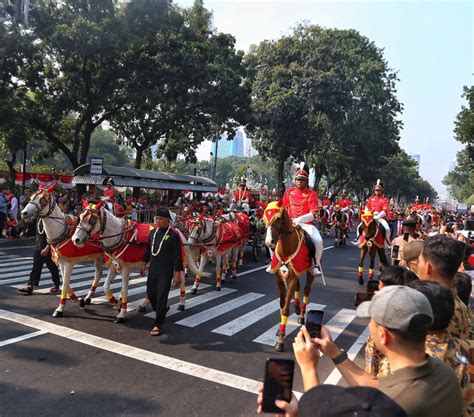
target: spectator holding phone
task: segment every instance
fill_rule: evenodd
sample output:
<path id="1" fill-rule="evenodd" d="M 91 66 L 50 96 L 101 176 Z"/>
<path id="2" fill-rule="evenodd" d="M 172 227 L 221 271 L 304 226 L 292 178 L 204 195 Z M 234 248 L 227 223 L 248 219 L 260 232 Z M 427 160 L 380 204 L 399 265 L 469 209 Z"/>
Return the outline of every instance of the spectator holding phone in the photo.
<path id="1" fill-rule="evenodd" d="M 401 406 L 410 417 L 455 417 L 461 415 L 463 406 L 461 392 L 456 375 L 451 368 L 437 359 L 427 356 L 425 352 L 425 342 L 427 334 L 433 323 L 433 311 L 427 298 L 417 290 L 404 286 L 388 286 L 375 294 L 372 301 L 361 304 L 357 310 L 358 316 L 371 318 L 369 329 L 377 347 L 388 359 L 391 371 L 387 377 L 375 378 L 357 366 L 332 340 L 328 329 L 322 327 L 322 338 L 311 339 L 305 327 L 302 328 L 295 340 L 294 346 L 295 356 L 302 373 L 305 393 L 319 384 L 317 371 L 319 360 L 319 350 L 332 360 L 349 386 L 367 386 L 379 389 Z"/>

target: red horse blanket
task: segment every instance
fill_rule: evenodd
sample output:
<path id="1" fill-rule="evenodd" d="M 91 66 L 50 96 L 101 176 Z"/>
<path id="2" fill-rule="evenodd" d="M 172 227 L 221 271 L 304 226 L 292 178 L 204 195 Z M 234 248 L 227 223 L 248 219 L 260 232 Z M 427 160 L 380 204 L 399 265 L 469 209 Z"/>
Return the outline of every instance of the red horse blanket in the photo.
<path id="1" fill-rule="evenodd" d="M 242 243 L 242 239 L 243 235 L 241 230 L 239 226 L 232 222 L 225 222 L 221 223 L 218 223 L 217 230 L 217 237 L 216 248 L 219 253 L 224 253 L 226 252 L 235 246 L 240 246 Z"/>
<path id="2" fill-rule="evenodd" d="M 294 253 L 287 257 L 281 256 L 281 248 L 280 241 L 277 243 L 272 260 L 270 273 L 277 273 L 283 265 L 290 269 L 298 277 L 311 268 L 311 259 L 309 250 L 304 241 L 302 232 L 297 230 L 299 240 L 298 245 Z"/>

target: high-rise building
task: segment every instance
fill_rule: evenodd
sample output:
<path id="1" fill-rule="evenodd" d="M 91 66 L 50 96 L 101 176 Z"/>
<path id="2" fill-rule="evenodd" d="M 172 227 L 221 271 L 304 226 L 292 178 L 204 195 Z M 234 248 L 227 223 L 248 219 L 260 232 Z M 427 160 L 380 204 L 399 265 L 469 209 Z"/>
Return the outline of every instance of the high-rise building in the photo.
<path id="1" fill-rule="evenodd" d="M 252 140 L 250 137 L 246 136 L 245 143 L 244 156 L 247 157 L 252 157 L 258 155 L 258 153 L 254 148 L 252 144 Z"/>
<path id="2" fill-rule="evenodd" d="M 419 173 L 420 168 L 420 164 L 421 158 L 420 154 L 411 154 L 410 156 L 417 164 L 417 169 Z"/>
<path id="3" fill-rule="evenodd" d="M 218 143 L 217 156 L 219 158 L 224 158 L 229 156 L 244 157 L 244 139 L 243 132 L 237 131 L 233 139 L 231 140 L 227 140 L 227 134 L 222 134 L 219 139 Z M 216 143 L 212 143 L 212 152 L 214 156 L 216 152 Z"/>

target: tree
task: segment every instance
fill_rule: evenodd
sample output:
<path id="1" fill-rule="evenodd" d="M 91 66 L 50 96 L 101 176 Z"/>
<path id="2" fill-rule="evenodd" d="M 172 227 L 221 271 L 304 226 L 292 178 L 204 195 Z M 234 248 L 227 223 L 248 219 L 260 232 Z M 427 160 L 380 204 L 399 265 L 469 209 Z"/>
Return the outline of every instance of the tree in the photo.
<path id="1" fill-rule="evenodd" d="M 464 149 L 457 153 L 457 159 L 455 169 L 449 172 L 447 176 L 443 179 L 443 183 L 448 186 L 450 191 L 455 198 L 460 201 L 472 201 L 474 198 L 474 85 L 469 88 L 465 86 L 463 95 L 468 101 L 468 107 L 463 106 L 455 121 L 455 127 L 454 131 L 456 140 L 467 145 Z"/>
<path id="2" fill-rule="evenodd" d="M 53 150 L 62 152 L 70 162 L 72 169 L 86 163 L 93 131 L 109 118 L 125 103 L 122 93 L 122 85 L 127 73 L 122 61 L 122 26 L 113 0 L 66 0 L 58 3 L 45 0 L 39 0 L 30 14 L 30 27 L 22 36 L 28 37 L 34 50 L 23 63 L 19 76 L 28 92 L 25 98 L 29 112 L 25 121 L 41 133 L 41 139 L 45 140 Z"/>
<path id="3" fill-rule="evenodd" d="M 397 143 L 400 124 L 395 118 L 401 107 L 395 96 L 395 86 L 396 76 L 389 70 L 380 50 L 374 44 L 354 30 L 331 30 L 309 25 L 298 25 L 291 34 L 273 42 L 266 41 L 252 48 L 247 57 L 249 76 L 253 81 L 252 104 L 255 117 L 251 125 L 255 146 L 262 154 L 277 161 L 279 184 L 283 181 L 283 164 L 285 160 L 306 158 L 316 170 L 316 189 L 324 175 L 328 187 L 335 195 L 344 187 L 362 179 L 361 167 L 372 171 L 386 162 L 385 158 L 399 151 Z M 374 148 L 377 152 L 374 159 Z"/>
<path id="4" fill-rule="evenodd" d="M 234 51 L 235 40 L 229 35 L 217 33 L 211 28 L 211 15 L 198 0 L 191 9 L 179 9 L 166 0 L 138 0 L 127 5 L 124 11 L 129 47 L 127 58 L 136 63 L 133 78 L 127 81 L 126 89 L 128 101 L 112 120 L 113 129 L 136 151 L 135 167 L 140 168 L 143 153 L 158 142 L 158 153 L 165 156 L 168 161 L 175 161 L 180 153 L 189 161 L 195 161 L 195 149 L 206 137 L 210 137 L 219 129 L 224 129 L 233 135 L 233 131 L 239 124 L 244 123 L 249 101 L 248 91 L 242 83 L 243 71 L 241 55 Z"/>

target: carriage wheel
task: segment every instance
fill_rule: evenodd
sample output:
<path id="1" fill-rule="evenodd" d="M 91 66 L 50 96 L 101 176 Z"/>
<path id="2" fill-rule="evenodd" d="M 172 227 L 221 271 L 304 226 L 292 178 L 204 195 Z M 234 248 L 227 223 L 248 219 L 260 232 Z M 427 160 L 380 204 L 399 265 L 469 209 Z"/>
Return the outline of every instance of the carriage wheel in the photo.
<path id="1" fill-rule="evenodd" d="M 252 251 L 253 257 L 255 262 L 259 261 L 261 253 L 262 246 L 260 236 L 257 234 L 259 233 L 255 233 L 252 240 Z"/>

